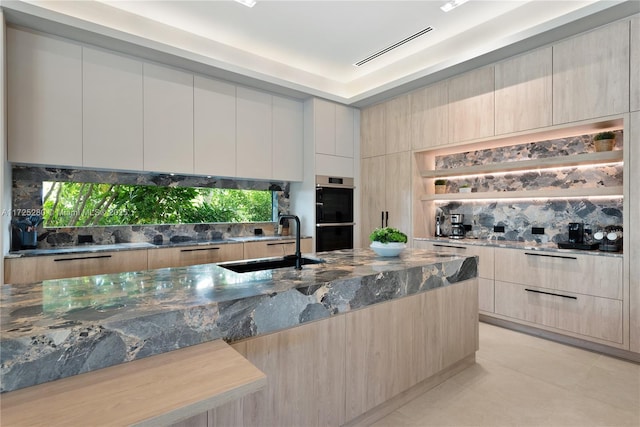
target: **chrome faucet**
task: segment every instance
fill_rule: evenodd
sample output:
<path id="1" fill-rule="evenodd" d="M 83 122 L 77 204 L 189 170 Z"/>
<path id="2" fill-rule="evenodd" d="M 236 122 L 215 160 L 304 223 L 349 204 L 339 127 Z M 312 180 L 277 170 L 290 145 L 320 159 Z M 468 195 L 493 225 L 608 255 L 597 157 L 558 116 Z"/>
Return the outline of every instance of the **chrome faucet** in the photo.
<path id="1" fill-rule="evenodd" d="M 279 217 L 279 224 L 282 225 L 284 219 L 291 219 L 295 220 L 296 224 L 296 242 L 295 259 L 296 257 L 295 268 L 298 270 L 302 269 L 302 258 L 300 248 L 300 234 L 301 230 L 300 223 L 300 219 L 295 215 L 286 214 Z"/>

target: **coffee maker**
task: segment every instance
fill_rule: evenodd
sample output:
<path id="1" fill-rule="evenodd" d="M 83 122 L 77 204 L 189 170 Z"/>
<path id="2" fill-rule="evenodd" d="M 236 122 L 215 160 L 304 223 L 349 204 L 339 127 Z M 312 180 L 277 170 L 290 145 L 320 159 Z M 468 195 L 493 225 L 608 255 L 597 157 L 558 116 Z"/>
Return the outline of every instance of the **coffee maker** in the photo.
<path id="1" fill-rule="evenodd" d="M 451 230 L 449 237 L 455 239 L 460 239 L 464 238 L 466 233 L 463 223 L 464 214 L 457 214 L 453 213 L 455 214 L 450 214 Z"/>

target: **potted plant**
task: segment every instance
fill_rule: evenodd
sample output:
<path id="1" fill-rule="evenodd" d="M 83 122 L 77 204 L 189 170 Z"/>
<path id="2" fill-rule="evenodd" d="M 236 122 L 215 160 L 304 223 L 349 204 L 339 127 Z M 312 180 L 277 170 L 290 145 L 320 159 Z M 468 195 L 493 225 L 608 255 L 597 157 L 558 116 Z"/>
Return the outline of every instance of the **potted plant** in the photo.
<path id="1" fill-rule="evenodd" d="M 468 193 L 472 192 L 472 188 L 471 188 L 470 184 L 465 183 L 465 184 L 460 185 L 459 190 L 460 193 Z"/>
<path id="2" fill-rule="evenodd" d="M 380 256 L 398 256 L 406 246 L 407 239 L 407 235 L 395 228 L 391 227 L 386 227 L 382 228 L 376 228 L 370 235 L 370 239 L 372 242 L 370 246 L 375 253 Z"/>
<path id="3" fill-rule="evenodd" d="M 611 151 L 615 143 L 615 133 L 611 131 L 602 132 L 597 134 L 593 137 L 596 152 Z"/>
<path id="4" fill-rule="evenodd" d="M 446 193 L 446 189 L 447 181 L 446 179 L 439 179 L 435 180 L 435 194 L 442 194 Z"/>

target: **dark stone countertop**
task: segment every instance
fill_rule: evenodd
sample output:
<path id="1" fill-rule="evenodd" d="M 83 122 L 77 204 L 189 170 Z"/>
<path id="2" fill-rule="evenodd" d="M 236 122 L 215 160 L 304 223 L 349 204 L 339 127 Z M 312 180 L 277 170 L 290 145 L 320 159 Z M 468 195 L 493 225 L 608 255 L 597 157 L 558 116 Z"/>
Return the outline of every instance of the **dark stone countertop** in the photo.
<path id="1" fill-rule="evenodd" d="M 2 391 L 9 391 L 220 338 L 230 342 L 291 327 L 373 304 L 445 286 L 477 276 L 477 257 L 446 255 L 424 250 L 407 249 L 398 257 L 382 258 L 367 249 L 317 253 L 326 263 L 305 266 L 301 271 L 289 268 L 238 274 L 222 267 L 225 263 L 53 280 L 21 286 L 2 285 L 0 296 L 0 368 Z"/>
<path id="2" fill-rule="evenodd" d="M 209 245 L 213 245 L 259 241 L 295 240 L 295 236 L 273 236 L 254 236 L 232 237 L 220 240 L 191 240 L 176 242 L 167 241 L 158 244 L 150 242 L 140 242 L 105 244 L 84 244 L 72 246 L 62 246 L 54 248 L 40 249 L 28 249 L 11 252 L 4 258 L 13 258 L 54 255 L 82 253 L 92 253 L 120 251 L 161 248 Z M 301 238 L 308 238 L 304 236 Z"/>
<path id="3" fill-rule="evenodd" d="M 435 243 L 440 243 L 454 245 L 458 244 L 480 246 L 485 246 L 539 251 L 568 253 L 586 255 L 618 257 L 623 257 L 623 252 L 608 252 L 596 250 L 560 249 L 556 243 L 551 242 L 547 243 L 525 242 L 502 240 L 495 240 L 468 238 L 458 239 L 454 239 L 443 237 L 427 237 L 421 238 L 415 237 L 413 241 L 423 241 Z"/>

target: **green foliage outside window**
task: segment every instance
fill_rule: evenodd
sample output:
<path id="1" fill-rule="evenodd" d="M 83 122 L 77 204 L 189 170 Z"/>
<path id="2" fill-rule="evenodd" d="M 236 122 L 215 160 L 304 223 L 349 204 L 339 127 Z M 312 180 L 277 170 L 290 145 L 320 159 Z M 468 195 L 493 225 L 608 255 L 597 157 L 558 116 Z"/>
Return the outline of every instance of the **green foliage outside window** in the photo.
<path id="1" fill-rule="evenodd" d="M 60 182 L 45 182 L 43 203 L 46 227 L 125 225 L 197 223 L 230 222 L 259 222 L 272 221 L 272 191 L 149 186 Z"/>

